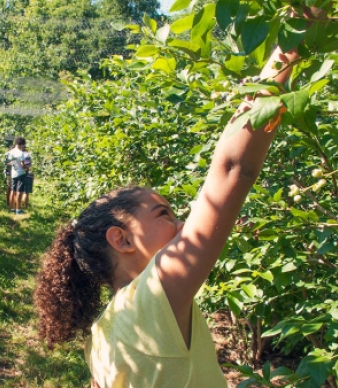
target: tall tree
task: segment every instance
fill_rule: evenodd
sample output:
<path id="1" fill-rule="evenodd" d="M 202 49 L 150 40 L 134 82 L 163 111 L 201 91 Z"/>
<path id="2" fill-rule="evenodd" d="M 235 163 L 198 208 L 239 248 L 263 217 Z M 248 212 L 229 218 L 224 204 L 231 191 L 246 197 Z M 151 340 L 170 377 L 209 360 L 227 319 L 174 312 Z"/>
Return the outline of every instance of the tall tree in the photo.
<path id="1" fill-rule="evenodd" d="M 142 18 L 144 11 L 156 19 L 159 4 L 156 0 L 148 1 L 130 2 L 118 0 L 100 0 L 96 1 L 86 0 L 71 1 L 67 0 L 4 0 L 0 9 L 0 57 L 6 59 L 0 63 L 0 69 L 2 76 L 0 82 L 0 103 L 7 107 L 29 105 L 30 108 L 41 109 L 47 106 L 53 109 L 64 95 L 60 88 L 59 77 L 62 72 L 67 71 L 75 74 L 79 71 L 84 70 L 88 71 L 93 78 L 97 79 L 103 76 L 100 66 L 101 60 L 115 54 L 122 54 L 127 57 L 130 53 L 125 47 L 131 40 L 135 42 L 136 36 L 122 30 L 123 23 L 138 22 Z"/>
<path id="2" fill-rule="evenodd" d="M 158 0 L 139 0 L 135 1 L 115 0 L 98 0 L 98 7 L 102 16 L 106 16 L 107 15 L 111 16 L 118 17 L 126 21 L 140 22 L 142 18 L 145 13 L 149 16 L 156 19 L 159 15 L 160 4 Z"/>

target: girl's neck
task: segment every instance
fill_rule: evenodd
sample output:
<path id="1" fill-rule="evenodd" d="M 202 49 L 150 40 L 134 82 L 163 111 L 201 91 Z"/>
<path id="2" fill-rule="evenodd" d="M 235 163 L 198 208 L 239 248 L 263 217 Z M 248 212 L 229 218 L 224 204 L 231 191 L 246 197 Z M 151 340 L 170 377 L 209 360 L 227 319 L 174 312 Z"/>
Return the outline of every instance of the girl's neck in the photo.
<path id="1" fill-rule="evenodd" d="M 123 288 L 130 284 L 132 280 L 136 278 L 139 274 L 139 273 L 128 268 L 127 269 L 120 265 L 117 265 L 114 272 L 113 288 L 114 294 L 115 294 Z"/>

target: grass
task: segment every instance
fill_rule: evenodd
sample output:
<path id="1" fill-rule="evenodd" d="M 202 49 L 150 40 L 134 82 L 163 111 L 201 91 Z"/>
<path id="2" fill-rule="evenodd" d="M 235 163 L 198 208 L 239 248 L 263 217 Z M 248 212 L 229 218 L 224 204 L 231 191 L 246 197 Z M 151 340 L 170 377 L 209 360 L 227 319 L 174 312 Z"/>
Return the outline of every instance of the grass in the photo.
<path id="1" fill-rule="evenodd" d="M 62 218 L 62 214 L 53 206 L 53 199 L 52 192 L 37 184 L 30 200 L 31 204 L 28 212 L 23 215 L 15 215 L 9 212 L 6 206 L 4 188 L 0 200 L 0 386 L 4 388 L 30 387 L 59 388 L 67 387 L 72 388 L 89 388 L 90 374 L 84 361 L 83 350 L 83 343 L 79 341 L 56 348 L 53 352 L 47 350 L 45 344 L 40 341 L 37 334 L 37 318 L 32 301 L 32 296 L 34 291 L 36 274 L 39 267 L 41 255 L 49 245 L 53 239 L 55 228 Z"/>

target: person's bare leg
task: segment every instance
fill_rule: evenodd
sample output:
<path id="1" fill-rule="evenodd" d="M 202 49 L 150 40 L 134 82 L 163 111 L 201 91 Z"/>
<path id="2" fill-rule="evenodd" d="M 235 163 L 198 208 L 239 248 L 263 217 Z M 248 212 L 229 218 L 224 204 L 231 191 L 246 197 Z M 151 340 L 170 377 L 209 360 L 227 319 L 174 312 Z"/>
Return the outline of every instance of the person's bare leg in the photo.
<path id="1" fill-rule="evenodd" d="M 10 207 L 11 209 L 15 209 L 15 202 L 16 196 L 16 192 L 12 190 L 10 193 Z"/>
<path id="2" fill-rule="evenodd" d="M 11 187 L 9 186 L 7 186 L 6 197 L 6 202 L 7 206 L 9 206 L 11 202 Z"/>
<path id="3" fill-rule="evenodd" d="M 29 199 L 29 195 L 28 193 L 24 193 L 22 199 L 23 207 L 27 209 L 28 207 Z"/>
<path id="4" fill-rule="evenodd" d="M 22 192 L 17 192 L 16 199 L 16 211 L 17 211 L 21 210 L 21 202 L 23 194 Z"/>

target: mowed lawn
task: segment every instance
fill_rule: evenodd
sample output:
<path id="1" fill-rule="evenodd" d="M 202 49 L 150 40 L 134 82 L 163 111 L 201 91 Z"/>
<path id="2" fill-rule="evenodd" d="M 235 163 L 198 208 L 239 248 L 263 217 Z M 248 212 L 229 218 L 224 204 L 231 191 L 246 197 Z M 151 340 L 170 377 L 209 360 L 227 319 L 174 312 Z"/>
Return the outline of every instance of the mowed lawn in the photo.
<path id="1" fill-rule="evenodd" d="M 62 217 L 61 213 L 53 206 L 52 186 L 49 192 L 44 186 L 37 183 L 34 188 L 34 192 L 31 197 L 29 211 L 23 215 L 15 215 L 10 213 L 6 205 L 4 187 L 1 185 L 0 210 L 0 386 L 4 388 L 31 387 L 57 388 L 72 387 L 77 388 L 90 386 L 90 375 L 84 362 L 82 341 L 59 347 L 52 352 L 38 339 L 37 330 L 37 318 L 32 301 L 36 275 L 42 254 L 52 241 L 56 228 Z"/>

